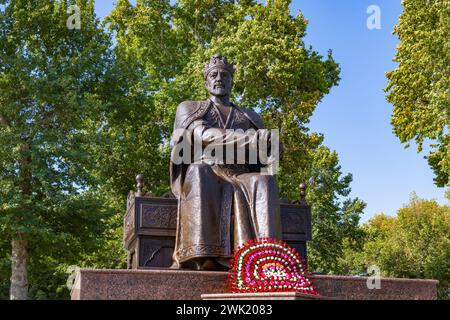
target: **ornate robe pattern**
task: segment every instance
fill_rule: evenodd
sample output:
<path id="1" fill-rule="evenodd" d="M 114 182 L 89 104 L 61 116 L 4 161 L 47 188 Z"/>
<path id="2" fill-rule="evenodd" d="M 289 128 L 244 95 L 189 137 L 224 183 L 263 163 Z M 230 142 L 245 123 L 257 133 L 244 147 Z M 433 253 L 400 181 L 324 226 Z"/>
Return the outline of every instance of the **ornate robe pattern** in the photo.
<path id="1" fill-rule="evenodd" d="M 233 246 L 241 245 L 254 238 L 269 237 L 277 239 L 281 239 L 281 226 L 278 190 L 273 176 L 259 174 L 261 165 L 247 164 L 211 164 L 201 161 L 193 163 L 176 165 L 171 160 L 171 190 L 178 199 L 178 211 L 176 241 L 173 260 L 179 266 L 193 258 L 202 257 L 208 257 L 229 259 Z M 182 103 L 177 110 L 174 129 L 187 129 L 190 134 L 194 134 L 196 128 L 200 123 L 205 132 L 212 128 L 225 129 L 241 129 L 245 131 L 249 129 L 263 129 L 264 125 L 259 115 L 251 110 L 242 109 L 233 105 L 227 120 L 223 121 L 219 109 L 208 99 L 207 101 L 190 101 Z M 182 138 L 174 136 L 172 141 L 177 144 Z"/>

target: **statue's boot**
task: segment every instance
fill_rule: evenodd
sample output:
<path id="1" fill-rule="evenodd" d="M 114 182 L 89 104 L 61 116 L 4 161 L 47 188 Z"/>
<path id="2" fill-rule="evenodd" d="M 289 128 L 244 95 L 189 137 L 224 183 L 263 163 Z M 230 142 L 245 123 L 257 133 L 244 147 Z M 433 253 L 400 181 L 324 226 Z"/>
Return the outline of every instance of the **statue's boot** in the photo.
<path id="1" fill-rule="evenodd" d="M 216 269 L 216 264 L 213 259 L 206 259 L 206 261 L 202 264 L 201 269 L 201 270 L 208 271 L 215 271 Z"/>
<path id="2" fill-rule="evenodd" d="M 206 259 L 204 258 L 195 258 L 181 264 L 175 261 L 172 264 L 169 268 L 170 269 L 188 269 L 199 270 L 197 271 L 203 270 L 203 263 L 204 265 Z"/>
<path id="3" fill-rule="evenodd" d="M 209 258 L 211 259 L 207 259 L 203 264 L 201 270 L 208 271 L 224 271 L 228 270 L 228 267 L 223 265 L 223 261 L 219 262 L 219 260 L 217 259 Z M 229 264 L 227 263 L 226 263 L 227 265 Z"/>
<path id="4" fill-rule="evenodd" d="M 217 258 L 215 259 L 218 264 L 219 264 L 219 268 L 222 270 L 228 270 L 230 265 L 230 259 L 224 258 Z"/>
<path id="5" fill-rule="evenodd" d="M 203 266 L 205 262 L 206 259 L 204 258 L 195 258 L 191 260 L 191 262 L 194 268 L 199 271 L 202 270 L 203 270 Z"/>

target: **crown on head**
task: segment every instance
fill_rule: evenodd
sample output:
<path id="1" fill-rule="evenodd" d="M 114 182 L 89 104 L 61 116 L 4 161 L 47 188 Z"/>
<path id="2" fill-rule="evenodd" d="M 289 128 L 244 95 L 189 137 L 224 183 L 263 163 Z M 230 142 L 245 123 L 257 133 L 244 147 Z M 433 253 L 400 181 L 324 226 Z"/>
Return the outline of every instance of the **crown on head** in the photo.
<path id="1" fill-rule="evenodd" d="M 220 55 L 216 54 L 211 58 L 210 62 L 206 64 L 204 69 L 203 72 L 204 77 L 206 78 L 210 71 L 214 68 L 222 68 L 228 71 L 232 75 L 234 74 L 235 68 L 233 64 L 228 62 L 227 58 L 223 57 Z"/>

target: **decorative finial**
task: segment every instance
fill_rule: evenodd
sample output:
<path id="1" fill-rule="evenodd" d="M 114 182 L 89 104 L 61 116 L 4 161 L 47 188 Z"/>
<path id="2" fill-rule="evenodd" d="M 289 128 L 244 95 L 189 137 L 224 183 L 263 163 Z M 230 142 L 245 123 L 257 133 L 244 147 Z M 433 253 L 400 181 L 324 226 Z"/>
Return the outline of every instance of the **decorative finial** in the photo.
<path id="1" fill-rule="evenodd" d="M 227 58 L 226 57 L 222 57 L 220 54 L 216 54 L 211 58 L 210 62 L 206 64 L 203 73 L 205 80 L 211 70 L 215 68 L 222 68 L 226 70 L 232 75 L 234 74 L 235 68 L 233 64 L 228 62 Z"/>
<path id="2" fill-rule="evenodd" d="M 136 177 L 137 187 L 137 191 L 136 196 L 143 196 L 144 181 L 144 177 L 143 174 L 138 174 Z"/>
<path id="3" fill-rule="evenodd" d="M 305 183 L 301 183 L 299 187 L 300 193 L 300 204 L 306 204 L 306 191 L 307 187 Z"/>

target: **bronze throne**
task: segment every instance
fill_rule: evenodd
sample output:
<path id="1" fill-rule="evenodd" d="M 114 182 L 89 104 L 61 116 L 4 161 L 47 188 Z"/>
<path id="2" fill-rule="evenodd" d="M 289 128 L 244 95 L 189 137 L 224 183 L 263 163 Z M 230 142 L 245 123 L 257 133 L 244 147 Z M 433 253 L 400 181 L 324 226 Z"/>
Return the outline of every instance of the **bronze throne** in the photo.
<path id="1" fill-rule="evenodd" d="M 167 268 L 172 265 L 172 259 L 175 243 L 177 211 L 177 200 L 170 192 L 163 197 L 156 197 L 143 192 L 144 180 L 143 175 L 137 175 L 137 192 L 131 191 L 128 196 L 127 209 L 124 219 L 124 246 L 128 253 L 128 269 Z M 282 240 L 298 251 L 303 260 L 307 261 L 306 243 L 311 240 L 311 211 L 305 200 L 306 186 L 301 183 L 299 200 L 291 203 L 282 200 L 280 206 L 282 229 Z"/>

